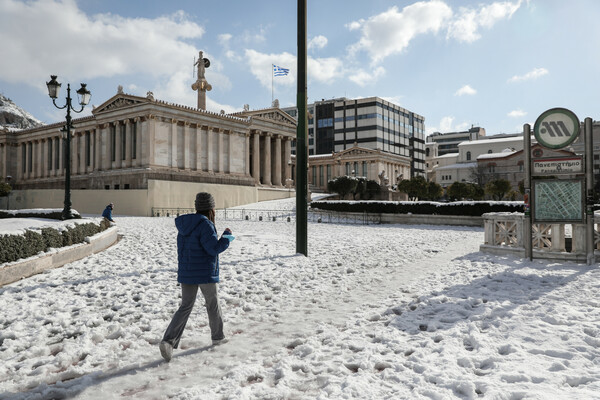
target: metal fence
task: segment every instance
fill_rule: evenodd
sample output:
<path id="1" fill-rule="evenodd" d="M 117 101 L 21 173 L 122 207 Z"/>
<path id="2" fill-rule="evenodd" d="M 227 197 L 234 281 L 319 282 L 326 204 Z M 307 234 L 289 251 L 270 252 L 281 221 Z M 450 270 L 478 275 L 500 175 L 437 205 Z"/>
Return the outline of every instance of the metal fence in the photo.
<path id="1" fill-rule="evenodd" d="M 296 222 L 296 216 L 295 210 L 266 210 L 244 209 L 234 208 L 236 209 L 220 209 L 216 210 L 216 218 L 222 220 L 240 220 L 253 221 L 276 222 Z M 309 210 L 307 214 L 307 221 L 317 223 L 352 224 L 362 225 L 377 224 L 381 224 L 381 219 L 379 214 L 358 213 L 342 213 L 330 211 L 314 210 Z M 176 217 L 183 214 L 194 213 L 196 209 L 188 208 L 152 208 L 152 217 Z"/>

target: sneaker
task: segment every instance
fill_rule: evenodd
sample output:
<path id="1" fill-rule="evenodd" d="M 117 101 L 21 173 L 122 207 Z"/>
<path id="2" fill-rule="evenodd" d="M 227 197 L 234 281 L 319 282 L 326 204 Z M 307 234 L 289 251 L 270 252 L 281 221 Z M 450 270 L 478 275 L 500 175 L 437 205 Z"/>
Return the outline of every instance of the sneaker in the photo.
<path id="1" fill-rule="evenodd" d="M 159 346 L 161 354 L 161 355 L 166 362 L 170 361 L 172 357 L 173 347 L 171 344 L 166 341 L 161 341 L 160 345 Z"/>
<path id="2" fill-rule="evenodd" d="M 223 344 L 228 342 L 229 340 L 226 338 L 222 338 L 224 339 L 216 340 L 212 340 L 212 342 L 213 346 L 215 346 Z"/>

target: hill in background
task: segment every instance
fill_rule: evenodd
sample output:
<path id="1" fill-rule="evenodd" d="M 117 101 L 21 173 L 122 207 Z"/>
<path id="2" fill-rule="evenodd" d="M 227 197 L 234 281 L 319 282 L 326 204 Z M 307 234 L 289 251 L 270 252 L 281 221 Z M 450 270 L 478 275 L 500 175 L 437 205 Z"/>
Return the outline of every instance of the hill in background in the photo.
<path id="1" fill-rule="evenodd" d="M 38 120 L 26 111 L 19 107 L 8 98 L 0 93 L 0 129 L 5 128 L 12 131 L 19 130 L 28 129 L 44 125 L 41 121 Z"/>

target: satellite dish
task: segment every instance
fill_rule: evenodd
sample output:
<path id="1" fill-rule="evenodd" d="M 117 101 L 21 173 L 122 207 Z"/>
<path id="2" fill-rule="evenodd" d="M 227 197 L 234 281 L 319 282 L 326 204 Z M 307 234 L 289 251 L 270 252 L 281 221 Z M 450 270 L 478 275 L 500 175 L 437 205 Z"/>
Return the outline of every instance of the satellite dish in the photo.
<path id="1" fill-rule="evenodd" d="M 208 68 L 210 66 L 210 62 L 208 58 L 203 58 L 205 68 Z"/>

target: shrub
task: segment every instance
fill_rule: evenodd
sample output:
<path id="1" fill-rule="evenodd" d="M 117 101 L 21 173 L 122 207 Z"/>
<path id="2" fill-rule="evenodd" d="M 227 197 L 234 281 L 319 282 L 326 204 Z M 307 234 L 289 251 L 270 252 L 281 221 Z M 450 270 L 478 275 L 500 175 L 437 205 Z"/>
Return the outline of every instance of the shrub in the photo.
<path id="1" fill-rule="evenodd" d="M 88 223 L 75 225 L 75 227 L 67 227 L 64 231 L 60 232 L 53 228 L 42 228 L 40 233 L 33 231 L 27 229 L 23 235 L 0 235 L 0 263 L 12 262 L 23 258 L 27 258 L 33 256 L 50 248 L 58 248 L 84 242 L 85 238 L 105 230 L 106 229 L 92 222 Z"/>
<path id="2" fill-rule="evenodd" d="M 345 212 L 389 213 L 407 214 L 444 215 L 479 216 L 485 213 L 492 212 L 523 212 L 523 204 L 520 202 L 466 202 L 446 203 L 424 202 L 327 202 L 312 201 L 311 207 L 326 210 Z"/>

